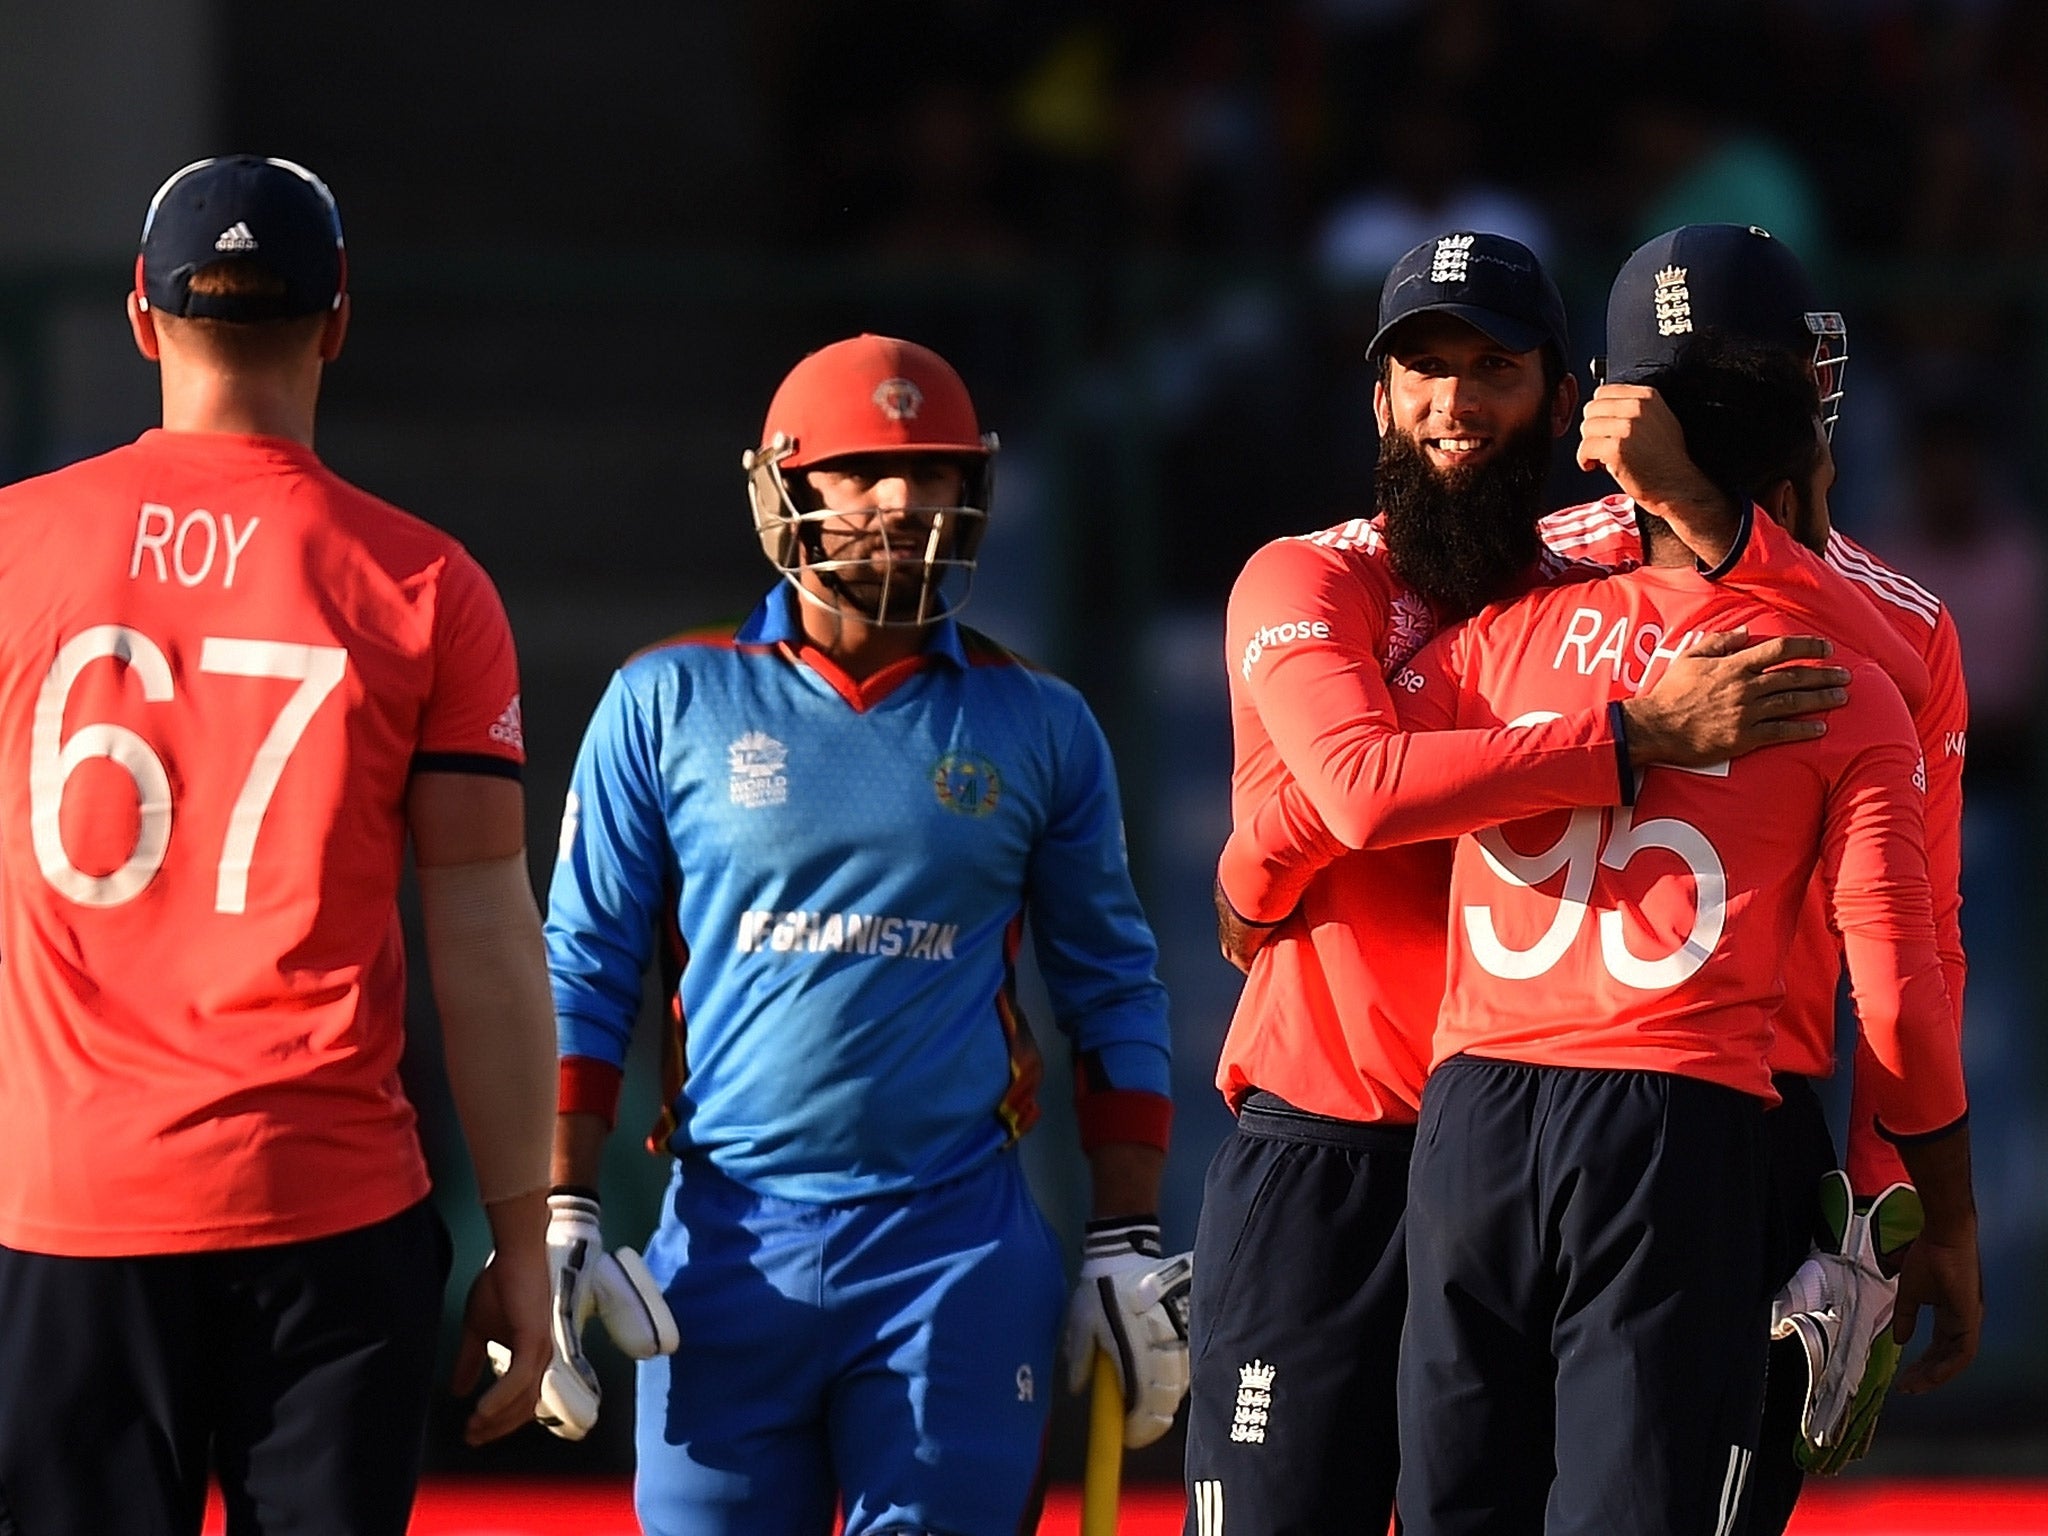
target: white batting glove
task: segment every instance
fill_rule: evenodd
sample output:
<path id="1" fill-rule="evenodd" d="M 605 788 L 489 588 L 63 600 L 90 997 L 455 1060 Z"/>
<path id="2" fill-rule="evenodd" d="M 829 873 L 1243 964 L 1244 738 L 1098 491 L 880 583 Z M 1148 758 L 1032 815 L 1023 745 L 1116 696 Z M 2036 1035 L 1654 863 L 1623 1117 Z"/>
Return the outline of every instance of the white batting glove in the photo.
<path id="1" fill-rule="evenodd" d="M 1125 1406 L 1124 1446 L 1131 1449 L 1148 1445 L 1165 1434 L 1189 1385 L 1188 1318 L 1193 1256 L 1184 1253 L 1162 1261 L 1159 1225 L 1152 1217 L 1129 1217 L 1088 1223 L 1078 1281 L 1067 1315 L 1064 1341 L 1070 1391 L 1087 1390 L 1095 1351 L 1101 1350 L 1115 1367 Z"/>
<path id="2" fill-rule="evenodd" d="M 623 1246 L 607 1253 L 602 1244 L 599 1201 L 594 1195 L 559 1190 L 548 1197 L 550 1219 L 546 1238 L 553 1294 L 553 1354 L 542 1381 L 536 1418 L 561 1439 L 580 1440 L 596 1422 L 600 1399 L 600 1383 L 583 1350 L 582 1332 L 593 1312 L 601 1319 L 614 1342 L 625 1355 L 638 1360 L 675 1351 L 680 1335 L 670 1308 L 637 1251 Z"/>
<path id="3" fill-rule="evenodd" d="M 1806 1359 L 1808 1384 L 1801 1416 L 1801 1465 L 1820 1462 L 1842 1445 L 1850 1429 L 1851 1410 L 1869 1365 L 1873 1344 L 1892 1324 L 1900 1261 L 1921 1224 L 1918 1194 L 1909 1186 L 1896 1183 L 1870 1202 L 1855 1201 L 1847 1175 L 1833 1170 L 1823 1178 L 1821 1200 L 1823 1232 L 1812 1253 L 1773 1300 L 1771 1338 L 1798 1340 Z"/>

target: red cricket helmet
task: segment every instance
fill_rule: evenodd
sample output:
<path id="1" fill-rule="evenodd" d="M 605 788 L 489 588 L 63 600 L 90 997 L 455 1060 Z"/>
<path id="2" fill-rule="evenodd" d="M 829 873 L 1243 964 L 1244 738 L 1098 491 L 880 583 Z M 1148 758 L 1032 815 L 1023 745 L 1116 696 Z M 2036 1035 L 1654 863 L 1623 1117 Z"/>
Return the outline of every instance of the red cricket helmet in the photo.
<path id="1" fill-rule="evenodd" d="M 789 372 L 771 401 L 758 447 L 742 454 L 756 530 L 768 559 L 792 581 L 805 565 L 827 577 L 827 585 L 846 593 L 830 578 L 839 563 L 822 558 L 815 527 L 825 516 L 800 478 L 795 485 L 784 473 L 858 454 L 932 453 L 959 460 L 967 472 L 960 507 L 918 509 L 933 517 L 931 542 L 913 577 L 920 585 L 915 620 L 862 612 L 870 622 L 931 622 L 964 607 L 992 496 L 992 461 L 998 439 L 981 431 L 971 397 L 955 369 L 933 350 L 907 340 L 864 333 L 809 354 Z M 963 576 L 958 597 L 948 602 L 940 588 L 956 570 Z M 795 581 L 805 598 L 819 600 Z"/>

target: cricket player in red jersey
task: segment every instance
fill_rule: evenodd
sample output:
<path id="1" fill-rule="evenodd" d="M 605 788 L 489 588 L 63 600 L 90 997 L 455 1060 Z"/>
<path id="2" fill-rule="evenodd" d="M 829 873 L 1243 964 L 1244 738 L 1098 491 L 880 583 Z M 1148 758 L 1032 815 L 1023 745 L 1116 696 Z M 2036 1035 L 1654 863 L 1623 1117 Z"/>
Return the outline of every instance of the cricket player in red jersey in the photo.
<path id="1" fill-rule="evenodd" d="M 1607 379 L 1589 404 L 1580 461 L 1608 468 L 1626 489 L 1639 488 L 1646 474 L 1676 495 L 1689 465 L 1669 411 L 1640 379 L 1679 357 L 1702 333 L 1721 333 L 1783 350 L 1811 370 L 1830 429 L 1839 411 L 1848 337 L 1840 315 L 1817 310 L 1807 276 L 1795 253 L 1760 229 L 1735 225 L 1694 225 L 1667 232 L 1635 252 L 1616 279 L 1609 304 Z M 1793 536 L 1843 575 L 1923 663 L 1929 686 L 1911 705 L 1926 772 L 1925 836 L 1937 939 L 1954 1026 L 1959 1036 L 1966 969 L 1960 929 L 1962 771 L 1967 702 L 1956 627 L 1939 599 L 1830 527 L 1825 493 L 1802 497 L 1781 485 L 1766 489 L 1761 502 Z M 1801 1266 L 1815 1231 L 1821 1180 L 1839 1161 L 1812 1082 L 1833 1073 L 1840 947 L 1816 883 L 1786 959 L 1787 996 L 1779 1012 L 1771 1058 L 1782 1106 L 1767 1119 L 1772 1154 L 1770 1267 L 1782 1279 Z M 1774 1349 L 1761 1453 L 1754 1471 L 1749 1531 L 1774 1536 L 1785 1528 L 1800 1489 L 1802 1460 L 1836 1468 L 1849 1453 L 1838 1435 L 1834 1446 L 1800 1445 L 1803 1410 L 1815 1386 L 1796 1340 Z M 1546 543 L 1563 554 L 1625 570 L 1641 559 L 1635 503 L 1624 495 L 1557 513 L 1542 524 Z M 1905 1175 L 1895 1149 L 1873 1130 L 1869 1071 L 1857 1071 L 1845 1164 L 1856 1193 L 1872 1197 Z M 1872 1424 L 1889 1378 L 1869 1382 Z M 1874 1368 L 1885 1376 L 1897 1357 L 1881 1350 Z M 1891 1282 L 1871 1274 L 1866 1281 L 1888 1292 Z M 1871 1315 L 1889 1310 L 1888 1293 Z M 1842 1363 L 1861 1357 L 1841 1349 Z"/>
<path id="2" fill-rule="evenodd" d="M 1553 806 L 1618 804 L 1632 763 L 1713 760 L 1775 740 L 1807 739 L 1818 726 L 1786 717 L 1814 709 L 1847 673 L 1773 663 L 1819 653 L 1819 644 L 1778 640 L 1737 656 L 1729 642 L 1679 662 L 1649 695 L 1593 705 L 1532 731 L 1472 731 L 1432 738 L 1401 736 L 1386 683 L 1442 621 L 1564 573 L 1534 535 L 1551 446 L 1575 411 L 1560 300 L 1530 251 L 1497 235 L 1456 233 L 1416 248 L 1393 270 L 1381 299 L 1379 518 L 1269 545 L 1254 556 L 1233 592 L 1227 629 L 1237 756 L 1232 795 L 1237 827 L 1219 873 L 1225 943 L 1255 957 L 1217 1075 L 1239 1123 L 1210 1168 L 1196 1249 L 1188 1474 L 1191 1533 L 1378 1528 L 1390 1510 L 1397 1464 L 1392 1373 L 1405 1297 L 1401 1240 L 1408 1152 L 1442 986 L 1450 846 L 1439 839 Z"/>
<path id="3" fill-rule="evenodd" d="M 472 1442 L 503 1435 L 530 1418 L 549 1351 L 545 1191 L 554 1095 L 552 1023 L 537 914 L 525 868 L 518 675 L 506 617 L 488 578 L 453 539 L 338 479 L 312 450 L 321 371 L 340 351 L 349 318 L 339 217 L 325 186 L 300 166 L 243 156 L 188 165 L 151 202 L 128 310 L 137 346 L 161 371 L 163 427 L 103 456 L 0 491 L 0 1287 L 0 1529 L 49 1536 L 197 1536 L 210 1473 L 223 1488 L 229 1531 L 399 1535 L 406 1528 L 418 1470 L 449 1249 L 398 1070 L 404 1035 L 404 965 L 396 895 L 410 839 L 450 1077 L 497 1251 L 471 1290 L 458 1374 L 479 1375 L 489 1338 L 509 1347 L 509 1368 L 468 1420 Z"/>
<path id="4" fill-rule="evenodd" d="M 1769 1055 L 1786 951 L 1816 872 L 1825 882 L 1863 1019 L 1877 1129 L 1895 1139 L 1926 1200 L 1930 1253 L 1909 1259 L 1947 1317 L 1915 1371 L 1931 1386 L 1961 1370 L 1975 1348 L 1976 1250 L 1961 1065 L 1935 945 L 1921 834 L 1919 748 L 1898 689 L 1866 658 L 1840 652 L 1853 674 L 1849 700 L 1816 739 L 1699 770 L 1650 770 L 1629 807 L 1551 814 L 1460 839 L 1453 871 L 1450 968 L 1411 1172 L 1410 1307 L 1400 1361 L 1402 1521 L 1409 1532 L 1731 1532 L 1738 1528 L 1760 1410 L 1766 1334 L 1764 1109 L 1775 1100 Z M 1784 623 L 1768 604 L 1715 582 L 1661 524 L 1651 525 L 1651 566 L 1495 607 L 1430 644 L 1396 683 L 1404 723 L 1418 729 L 1528 726 L 1632 691 L 1631 658 L 1739 624 L 1762 634 Z M 1700 346 L 1654 377 L 1707 479 L 1741 497 L 1788 477 L 1805 487 L 1822 461 L 1811 387 L 1797 365 L 1771 349 Z M 1755 533 L 1729 518 L 1732 545 Z"/>

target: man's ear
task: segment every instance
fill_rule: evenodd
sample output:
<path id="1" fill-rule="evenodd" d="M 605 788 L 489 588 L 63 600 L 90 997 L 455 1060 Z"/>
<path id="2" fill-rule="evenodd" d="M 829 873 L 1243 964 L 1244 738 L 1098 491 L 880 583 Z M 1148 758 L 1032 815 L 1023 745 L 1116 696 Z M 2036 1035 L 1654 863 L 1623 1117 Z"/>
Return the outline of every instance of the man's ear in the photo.
<path id="1" fill-rule="evenodd" d="M 1560 379 L 1554 392 L 1551 407 L 1551 433 L 1554 439 L 1563 437 L 1575 426 L 1580 399 L 1580 389 L 1576 375 L 1568 370 Z"/>
<path id="2" fill-rule="evenodd" d="M 160 345 L 156 330 L 154 313 L 143 305 L 137 293 L 131 290 L 127 296 L 126 309 L 134 342 L 140 354 L 152 363 L 160 361 Z"/>
<path id="3" fill-rule="evenodd" d="M 1799 508 L 1799 497 L 1793 482 L 1788 477 L 1766 487 L 1757 494 L 1756 501 L 1779 526 L 1789 529 L 1793 528 Z"/>
<path id="4" fill-rule="evenodd" d="M 1374 384 L 1373 409 L 1378 433 L 1382 438 L 1388 433 L 1391 419 L 1386 381 L 1382 378 Z"/>

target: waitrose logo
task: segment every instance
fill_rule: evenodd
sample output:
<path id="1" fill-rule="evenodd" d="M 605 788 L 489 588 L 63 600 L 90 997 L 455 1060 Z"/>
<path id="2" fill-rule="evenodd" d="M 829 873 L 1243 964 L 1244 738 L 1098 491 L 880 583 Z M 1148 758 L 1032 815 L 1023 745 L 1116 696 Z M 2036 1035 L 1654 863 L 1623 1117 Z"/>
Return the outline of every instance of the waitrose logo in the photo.
<path id="1" fill-rule="evenodd" d="M 1297 641 L 1329 639 L 1331 631 L 1328 622 L 1318 620 L 1288 622 L 1261 627 L 1248 641 L 1241 658 L 1241 675 L 1248 682 L 1254 667 L 1266 650 Z"/>

